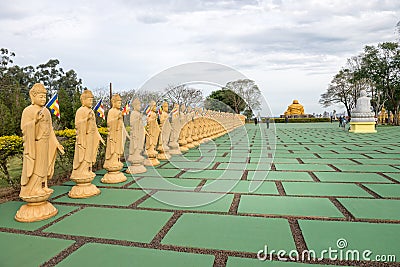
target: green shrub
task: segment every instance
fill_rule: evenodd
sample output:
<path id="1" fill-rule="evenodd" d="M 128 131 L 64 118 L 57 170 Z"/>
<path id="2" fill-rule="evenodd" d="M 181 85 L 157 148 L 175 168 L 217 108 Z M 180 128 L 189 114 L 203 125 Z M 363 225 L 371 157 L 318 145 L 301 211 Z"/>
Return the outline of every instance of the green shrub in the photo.
<path id="1" fill-rule="evenodd" d="M 18 188 L 19 179 L 10 173 L 9 164 L 12 158 L 16 156 L 21 158 L 23 151 L 23 140 L 21 137 L 13 135 L 14 136 L 4 136 L 0 137 L 0 170 L 3 175 L 4 179 L 6 180 L 7 184 L 15 188 Z"/>

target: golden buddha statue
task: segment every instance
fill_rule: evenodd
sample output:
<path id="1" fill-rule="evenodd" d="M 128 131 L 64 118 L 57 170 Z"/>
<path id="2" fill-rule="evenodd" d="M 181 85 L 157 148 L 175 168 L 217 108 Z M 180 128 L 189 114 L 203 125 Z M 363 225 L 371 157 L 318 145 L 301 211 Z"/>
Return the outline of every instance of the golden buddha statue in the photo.
<path id="1" fill-rule="evenodd" d="M 298 115 L 304 115 L 304 107 L 300 104 L 299 104 L 298 100 L 293 100 L 293 103 L 290 105 L 288 107 L 284 114 L 285 116 Z"/>

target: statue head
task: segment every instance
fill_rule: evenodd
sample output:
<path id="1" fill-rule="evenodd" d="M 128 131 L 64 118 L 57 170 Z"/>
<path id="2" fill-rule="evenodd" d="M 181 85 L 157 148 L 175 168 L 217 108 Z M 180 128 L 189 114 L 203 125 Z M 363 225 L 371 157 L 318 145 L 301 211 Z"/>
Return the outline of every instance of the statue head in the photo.
<path id="1" fill-rule="evenodd" d="M 122 100 L 120 95 L 118 94 L 114 94 L 111 99 L 113 109 L 114 108 L 119 109 L 121 108 Z"/>
<path id="2" fill-rule="evenodd" d="M 299 101 L 297 100 L 293 100 L 293 104 L 299 104 Z"/>
<path id="3" fill-rule="evenodd" d="M 85 107 L 91 108 L 93 105 L 93 101 L 94 97 L 91 91 L 87 89 L 85 90 L 84 90 L 80 97 L 80 98 L 82 105 L 83 106 L 87 106 Z"/>
<path id="4" fill-rule="evenodd" d="M 46 99 L 47 91 L 42 83 L 35 83 L 31 89 L 30 89 L 29 93 L 32 104 L 37 105 L 42 107 L 43 106 L 46 104 Z"/>
<path id="5" fill-rule="evenodd" d="M 167 102 L 163 102 L 162 107 L 163 112 L 168 112 L 168 109 L 169 107 Z"/>
<path id="6" fill-rule="evenodd" d="M 366 89 L 365 91 L 364 89 L 360 91 L 360 97 L 366 97 L 367 95 Z"/>
<path id="7" fill-rule="evenodd" d="M 180 112 L 185 112 L 186 108 L 186 107 L 183 103 L 180 107 Z"/>
<path id="8" fill-rule="evenodd" d="M 151 100 L 149 106 L 151 110 L 155 112 L 157 107 L 156 103 L 153 99 L 152 102 Z"/>
<path id="9" fill-rule="evenodd" d="M 132 102 L 132 106 L 135 111 L 140 111 L 141 103 L 139 99 L 137 98 L 135 98 Z"/>

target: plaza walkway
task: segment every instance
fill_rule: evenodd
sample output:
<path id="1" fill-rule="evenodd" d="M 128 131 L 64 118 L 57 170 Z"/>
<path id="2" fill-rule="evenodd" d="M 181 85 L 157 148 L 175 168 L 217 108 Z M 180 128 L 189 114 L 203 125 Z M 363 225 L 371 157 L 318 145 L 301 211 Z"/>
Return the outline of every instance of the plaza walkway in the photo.
<path id="1" fill-rule="evenodd" d="M 105 170 L 98 171 L 94 182 L 101 190 L 101 195 L 87 199 L 70 199 L 67 195 L 72 183 L 55 186 L 51 202 L 59 209 L 59 215 L 48 220 L 29 224 L 16 222 L 13 218 L 22 202 L 8 202 L 0 205 L 0 266 L 186 266 L 276 266 L 280 267 L 313 266 L 380 266 L 365 259 L 398 261 L 381 266 L 399 266 L 400 258 L 400 131 L 398 127 L 378 127 L 378 134 L 351 134 L 340 129 L 336 123 L 317 123 L 313 124 L 276 124 L 276 140 L 266 139 L 275 129 L 266 129 L 266 125 L 246 125 L 246 131 L 238 129 L 181 156 L 174 156 L 171 162 L 163 162 L 155 168 L 149 168 L 147 173 L 128 177 L 127 182 L 108 186 L 99 182 Z M 266 251 L 266 261 L 257 260 L 257 254 L 263 258 Z M 357 254 L 362 262 L 356 262 Z"/>

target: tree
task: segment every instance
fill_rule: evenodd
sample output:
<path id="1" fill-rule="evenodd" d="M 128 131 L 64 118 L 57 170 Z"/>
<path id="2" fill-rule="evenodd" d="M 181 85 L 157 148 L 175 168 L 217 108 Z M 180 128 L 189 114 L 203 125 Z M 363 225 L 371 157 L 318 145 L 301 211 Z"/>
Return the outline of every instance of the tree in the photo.
<path id="1" fill-rule="evenodd" d="M 347 111 L 348 116 L 351 116 L 351 111 L 355 106 L 356 100 L 353 88 L 351 81 L 352 74 L 349 69 L 341 69 L 339 73 L 335 75 L 328 87 L 327 91 L 321 95 L 319 102 L 323 107 L 327 107 L 333 104 L 340 103 L 344 104 Z"/>
<path id="2" fill-rule="evenodd" d="M 239 80 L 228 82 L 223 89 L 230 90 L 236 94 L 230 94 L 230 100 L 233 104 L 234 109 L 236 113 L 240 113 L 238 111 L 242 101 L 244 101 L 247 109 L 252 110 L 256 110 L 260 108 L 261 104 L 260 100 L 261 96 L 260 90 L 253 80 L 247 79 L 239 79 Z"/>
<path id="3" fill-rule="evenodd" d="M 385 43 L 380 43 L 377 47 L 373 46 L 367 46 L 364 48 L 363 61 L 363 70 L 365 75 L 369 77 L 374 87 L 380 102 L 383 102 L 394 115 L 394 121 L 395 125 L 399 125 L 398 117 L 400 102 L 400 50 L 399 43 L 387 42 Z"/>
<path id="4" fill-rule="evenodd" d="M 244 110 L 246 106 L 246 104 L 244 100 L 234 92 L 228 89 L 222 89 L 220 90 L 214 91 L 206 98 L 206 102 L 205 107 L 208 109 L 220 111 L 225 112 L 232 112 L 232 111 L 238 114 Z"/>
<path id="5" fill-rule="evenodd" d="M 164 94 L 160 100 L 165 100 L 169 102 L 170 103 L 176 103 L 180 105 L 191 106 L 196 106 L 203 101 L 203 95 L 201 90 L 199 89 L 191 88 L 186 85 L 179 85 L 177 86 L 169 85 L 165 90 Z"/>

